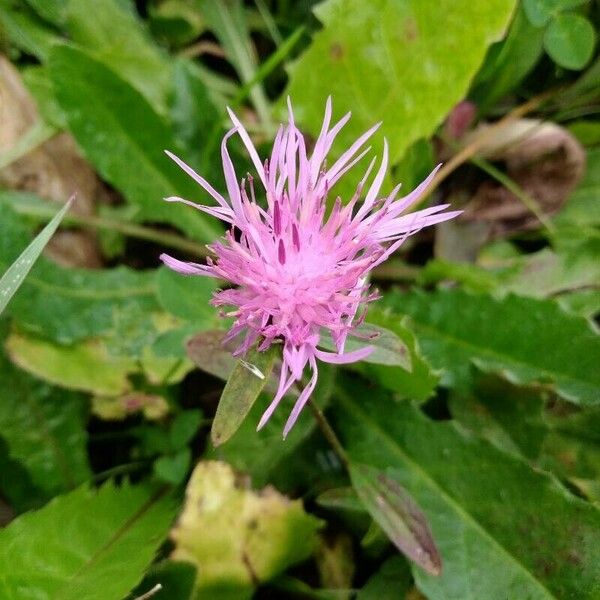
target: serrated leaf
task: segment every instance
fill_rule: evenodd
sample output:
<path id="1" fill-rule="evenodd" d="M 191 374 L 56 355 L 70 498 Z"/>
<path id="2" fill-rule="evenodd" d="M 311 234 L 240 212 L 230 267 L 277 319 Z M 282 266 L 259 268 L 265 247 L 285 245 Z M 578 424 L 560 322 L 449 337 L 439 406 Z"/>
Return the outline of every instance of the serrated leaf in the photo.
<path id="1" fill-rule="evenodd" d="M 441 290 L 434 293 L 415 291 L 407 294 L 393 293 L 386 297 L 385 304 L 400 313 L 409 315 L 424 354 L 434 367 L 443 369 L 441 383 L 446 386 L 462 388 L 471 381 L 471 362 L 483 370 L 497 372 L 516 383 L 537 383 L 550 386 L 565 399 L 582 404 L 600 404 L 600 338 L 586 319 L 567 313 L 552 301 L 512 296 L 498 299 L 485 295 L 474 295 L 458 290 Z"/>
<path id="2" fill-rule="evenodd" d="M 434 3 L 417 0 L 378 0 L 370 2 L 337 0 L 329 0 L 318 5 L 315 12 L 325 27 L 314 35 L 312 44 L 290 69 L 290 82 L 287 91 L 293 101 L 298 120 L 315 136 L 321 127 L 323 106 L 328 95 L 333 95 L 336 113 L 340 115 L 351 109 L 355 112 L 353 118 L 340 133 L 341 145 L 348 146 L 362 133 L 379 120 L 383 120 L 382 131 L 389 141 L 392 162 L 398 161 L 409 146 L 418 139 L 429 137 L 453 106 L 464 98 L 472 78 L 481 64 L 488 46 L 502 36 L 515 4 L 514 0 L 494 0 L 476 4 L 467 0 L 444 0 Z M 314 77 L 319 72 L 331 73 L 332 77 Z"/>
<path id="3" fill-rule="evenodd" d="M 556 16 L 546 30 L 544 37 L 544 47 L 552 59 L 559 65 L 565 68 L 575 70 L 583 69 L 592 57 L 595 44 L 595 31 L 591 22 L 581 15 L 568 13 Z"/>
<path id="4" fill-rule="evenodd" d="M 349 468 L 349 472 L 352 484 L 363 504 L 375 521 L 384 531 L 397 548 L 427 572 L 433 575 L 439 575 L 442 568 L 441 558 L 433 540 L 427 520 L 414 500 L 407 491 L 392 478 L 388 477 L 384 472 L 367 465 L 351 462 Z"/>
<path id="5" fill-rule="evenodd" d="M 439 577 L 430 576 L 415 566 L 413 571 L 418 587 L 431 600 L 463 600 L 467 598 L 527 598 L 531 600 L 557 600 L 571 597 L 583 600 L 593 600 L 600 592 L 600 548 L 597 543 L 600 515 L 598 509 L 570 494 L 549 475 L 533 470 L 521 460 L 467 434 L 452 422 L 433 422 L 407 402 L 399 402 L 355 383 L 337 398 L 334 423 L 351 460 L 370 465 L 381 470 L 407 489 L 425 513 L 443 561 L 443 570 Z"/>
<path id="6" fill-rule="evenodd" d="M 0 596 L 7 600 L 121 600 L 139 581 L 164 538 L 173 515 L 172 503 L 164 494 L 139 486 L 122 485 L 119 489 L 109 482 L 96 492 L 84 487 L 54 499 L 44 508 L 20 517 L 0 532 Z"/>
<path id="7" fill-rule="evenodd" d="M 221 395 L 211 430 L 211 439 L 214 445 L 218 446 L 226 442 L 237 430 L 250 411 L 269 378 L 280 349 L 277 345 L 272 345 L 268 350 L 261 352 L 253 350 L 248 353 L 245 359 L 239 360 L 228 379 Z"/>
<path id="8" fill-rule="evenodd" d="M 172 64 L 147 33 L 133 6 L 128 6 L 118 0 L 94 0 L 94 18 L 90 18 L 90 6 L 88 0 L 68 0 L 66 12 L 67 28 L 70 39 L 88 52 L 96 59 L 111 69 L 141 92 L 152 106 L 160 113 L 166 114 L 172 74 Z"/>
<path id="9" fill-rule="evenodd" d="M 4 356 L 0 353 L 0 379 L 2 383 L 0 390 L 0 437 L 5 441 L 10 457 L 26 469 L 34 486 L 41 492 L 40 497 L 45 500 L 56 494 L 69 490 L 87 480 L 91 476 L 86 449 L 87 435 L 85 430 L 86 410 L 85 398 L 78 394 L 54 388 L 32 378 L 12 366 Z"/>
<path id="10" fill-rule="evenodd" d="M 240 594 L 231 598 L 249 597 L 254 584 L 266 581 L 311 555 L 317 543 L 316 533 L 322 522 L 304 511 L 301 501 L 287 499 L 270 486 L 257 493 L 240 479 L 227 463 L 209 461 L 198 463 L 188 484 L 184 509 L 171 535 L 176 547 L 171 558 L 194 563 L 198 568 L 198 591 L 207 598 L 218 597 L 218 591 L 225 589 Z"/>
<path id="11" fill-rule="evenodd" d="M 137 210 L 135 218 L 139 220 L 168 222 L 177 226 L 190 235 L 204 241 L 211 241 L 221 233 L 219 227 L 210 219 L 188 207 L 164 202 L 163 197 L 180 195 L 191 200 L 207 201 L 198 188 L 164 153 L 165 148 L 178 153 L 178 146 L 165 122 L 152 108 L 141 94 L 103 64 L 80 50 L 60 44 L 52 49 L 48 62 L 49 72 L 55 87 L 56 98 L 67 117 L 70 129 L 83 151 L 105 179 L 120 189 Z"/>
<path id="12" fill-rule="evenodd" d="M 62 219 L 71 206 L 74 198 L 71 198 L 64 206 L 27 247 L 12 265 L 8 269 L 0 279 L 0 315 L 12 297 L 23 282 L 36 261 L 58 227 Z"/>
<path id="13" fill-rule="evenodd" d="M 124 315 L 132 314 L 146 331 L 151 328 L 151 313 L 160 309 L 155 294 L 154 272 L 137 272 L 124 267 L 95 271 L 87 269 L 62 268 L 41 256 L 7 309 L 7 313 L 23 328 L 63 344 L 70 344 L 83 339 L 102 334 L 116 327 Z M 0 221 L 0 270 L 5 269 L 14 261 L 19 249 L 27 244 L 29 236 L 23 220 L 12 211 L 7 204 L 1 203 L 2 217 Z"/>

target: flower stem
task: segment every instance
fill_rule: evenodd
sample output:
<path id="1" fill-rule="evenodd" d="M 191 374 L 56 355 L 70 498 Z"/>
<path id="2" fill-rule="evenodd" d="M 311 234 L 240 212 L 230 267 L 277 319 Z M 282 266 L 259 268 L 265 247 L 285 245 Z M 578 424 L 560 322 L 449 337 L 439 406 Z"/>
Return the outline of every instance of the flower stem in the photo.
<path id="1" fill-rule="evenodd" d="M 308 405 L 314 416 L 316 421 L 324 436 L 332 448 L 339 458 L 345 469 L 348 470 L 350 463 L 349 458 L 339 439 L 321 409 L 310 399 L 308 401 Z"/>

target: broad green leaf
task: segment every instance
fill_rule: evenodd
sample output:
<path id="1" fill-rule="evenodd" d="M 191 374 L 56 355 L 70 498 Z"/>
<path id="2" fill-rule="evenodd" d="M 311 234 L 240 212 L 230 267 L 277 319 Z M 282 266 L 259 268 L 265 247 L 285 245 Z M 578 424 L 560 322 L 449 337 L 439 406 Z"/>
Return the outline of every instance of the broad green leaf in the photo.
<path id="1" fill-rule="evenodd" d="M 179 318 L 190 321 L 200 330 L 209 328 L 217 323 L 217 314 L 215 308 L 209 304 L 213 294 L 217 287 L 215 280 L 210 278 L 198 276 L 183 276 L 163 266 L 157 273 L 157 289 L 158 299 L 162 307 L 168 312 Z"/>
<path id="2" fill-rule="evenodd" d="M 105 333 L 126 321 L 138 323 L 138 328 L 151 329 L 151 313 L 161 310 L 156 299 L 154 273 L 138 272 L 122 267 L 97 271 L 86 269 L 64 269 L 41 256 L 7 309 L 8 314 L 23 328 L 62 344 L 70 344 L 83 339 Z M 29 235 L 23 221 L 6 204 L 1 203 L 2 217 L 0 221 L 0 270 L 4 270 L 15 260 L 19 250 L 29 242 Z M 124 335 L 121 326 L 119 334 Z"/>
<path id="3" fill-rule="evenodd" d="M 356 600 L 396 600 L 399 598 L 405 598 L 411 586 L 411 576 L 408 564 L 401 556 L 395 556 L 386 560 L 376 573 L 372 575 L 365 585 L 358 593 Z"/>
<path id="4" fill-rule="evenodd" d="M 65 214 L 70 208 L 74 199 L 72 197 L 56 215 L 36 237 L 9 268 L 0 279 L 0 315 L 12 297 L 23 282 L 36 261 L 58 227 Z"/>
<path id="5" fill-rule="evenodd" d="M 573 496 L 548 475 L 531 469 L 527 464 L 466 433 L 452 422 L 433 422 L 407 402 L 397 402 L 356 383 L 347 388 L 336 403 L 335 424 L 351 459 L 380 469 L 408 490 L 426 515 L 443 562 L 442 574 L 437 578 L 415 567 L 413 572 L 420 590 L 431 600 L 443 600 L 527 598 L 533 600 L 574 598 L 592 600 L 600 594 L 600 547 L 597 542 L 600 523 L 600 510 Z"/>
<path id="6" fill-rule="evenodd" d="M 523 457 L 536 467 L 549 471 L 564 479 L 600 479 L 600 408 L 580 408 L 567 405 L 532 390 L 516 388 L 494 378 L 488 378 L 480 382 L 471 394 L 451 394 L 450 399 L 450 410 L 454 418 L 467 427 L 475 434 L 484 437 L 502 449 Z"/>
<path id="7" fill-rule="evenodd" d="M 149 4 L 149 26 L 154 36 L 161 41 L 177 47 L 193 42 L 203 33 L 206 27 L 205 20 L 193 2 L 186 0 L 167 0 L 157 4 Z"/>
<path id="8" fill-rule="evenodd" d="M 172 503 L 163 493 L 139 486 L 124 485 L 118 488 L 111 482 L 96 491 L 83 487 L 63 496 L 57 497 L 42 509 L 22 516 L 0 531 L 0 597 L 10 600 L 122 600 L 139 581 L 164 538 L 173 515 Z"/>
<path id="9" fill-rule="evenodd" d="M 268 380 L 280 350 L 276 344 L 267 350 L 262 352 L 254 350 L 248 353 L 245 359 L 240 359 L 234 368 L 221 395 L 211 430 L 211 439 L 214 445 L 218 446 L 228 441 L 237 430 L 248 414 Z"/>
<path id="10" fill-rule="evenodd" d="M 69 346 L 59 345 L 41 338 L 13 333 L 7 340 L 6 349 L 12 361 L 23 369 L 46 381 L 68 389 L 84 391 L 99 395 L 118 396 L 130 390 L 131 384 L 128 379 L 128 375 L 137 370 L 137 361 L 133 358 L 108 355 L 105 345 L 94 339 Z"/>
<path id="11" fill-rule="evenodd" d="M 159 113 L 166 114 L 172 74 L 172 63 L 153 41 L 145 30 L 132 5 L 128 6 L 119 0 L 95 0 L 93 18 L 90 18 L 90 6 L 88 0 L 68 0 L 66 12 L 67 16 L 67 30 L 71 40 L 87 51 L 93 57 L 111 69 L 138 90 Z"/>
<path id="12" fill-rule="evenodd" d="M 4 356 L 0 355 L 0 436 L 6 444 L 9 456 L 25 468 L 34 486 L 40 491 L 42 499 L 47 499 L 58 493 L 69 490 L 90 478 L 86 446 L 87 438 L 85 429 L 86 411 L 86 400 L 79 394 L 51 387 L 30 377 L 10 364 Z"/>
<path id="13" fill-rule="evenodd" d="M 562 11 L 571 9 L 586 3 L 588 0 L 523 0 L 523 6 L 526 14 L 531 23 L 536 27 L 542 27 L 548 24 L 551 19 L 556 16 Z"/>
<path id="14" fill-rule="evenodd" d="M 184 481 L 190 467 L 192 456 L 189 448 L 185 448 L 174 454 L 163 455 L 154 462 L 153 468 L 155 476 L 161 481 L 174 485 L 177 485 Z"/>
<path id="15" fill-rule="evenodd" d="M 595 30 L 591 22 L 583 16 L 568 13 L 556 16 L 551 22 L 544 35 L 544 47 L 552 59 L 559 65 L 567 69 L 580 70 L 588 63 L 592 56 L 595 44 Z"/>
<path id="16" fill-rule="evenodd" d="M 426 519 L 419 507 L 405 489 L 382 471 L 367 465 L 351 462 L 349 468 L 349 472 L 352 484 L 361 501 L 372 517 L 398 549 L 427 572 L 433 575 L 439 575 L 442 568 L 441 560 Z"/>
<path id="17" fill-rule="evenodd" d="M 410 358 L 410 369 L 392 365 L 359 363 L 356 368 L 385 387 L 398 393 L 403 397 L 424 401 L 432 395 L 439 381 L 439 374 L 433 368 L 422 352 L 409 325 L 408 319 L 404 319 L 393 313 L 375 308 L 371 308 L 368 314 L 369 322 L 392 331 L 402 342 Z"/>
<path id="18" fill-rule="evenodd" d="M 197 586 L 200 598 L 220 598 L 219 592 L 230 591 L 232 598 L 250 598 L 253 586 L 271 579 L 291 566 L 308 558 L 315 548 L 317 540 L 316 534 L 322 522 L 305 512 L 300 500 L 290 500 L 271 487 L 256 493 L 235 474 L 231 466 L 221 462 L 208 461 L 199 463 L 193 473 L 186 490 L 186 501 L 181 515 L 170 536 L 176 545 L 171 559 L 190 562 L 198 567 Z"/>
<path id="19" fill-rule="evenodd" d="M 387 296 L 385 304 L 402 314 L 409 314 L 424 354 L 434 367 L 443 369 L 441 383 L 446 386 L 463 388 L 471 379 L 471 362 L 483 370 L 497 372 L 515 383 L 537 383 L 550 386 L 565 399 L 581 404 L 596 404 L 600 403 L 600 338 L 585 319 L 565 312 L 555 302 L 514 296 L 498 299 L 485 295 L 474 295 L 458 290 L 441 290 L 434 293 L 416 291 L 407 294 L 393 293 Z"/>
<path id="20" fill-rule="evenodd" d="M 86 155 L 105 179 L 120 189 L 137 210 L 134 218 L 144 221 L 163 221 L 176 225 L 190 235 L 205 241 L 211 241 L 221 232 L 214 220 L 189 207 L 163 201 L 164 197 L 179 195 L 194 201 L 207 202 L 206 194 L 164 154 L 165 148 L 178 153 L 178 147 L 166 123 L 152 108 L 140 93 L 103 64 L 82 51 L 65 45 L 53 47 L 49 60 L 49 71 L 55 87 L 56 98 L 67 116 L 70 129 Z"/>
<path id="21" fill-rule="evenodd" d="M 453 106 L 463 98 L 491 43 L 501 38 L 509 21 L 515 4 L 514 0 L 492 0 L 474 3 L 467 0 L 441 0 L 435 3 L 418 0 L 376 0 L 371 2 L 335 0 L 328 0 L 317 6 L 315 13 L 325 27 L 314 35 L 312 44 L 290 69 L 290 82 L 287 92 L 293 101 L 298 120 L 314 135 L 319 133 L 326 97 L 332 94 L 336 114 L 340 115 L 351 109 L 355 115 L 340 134 L 341 143 L 348 146 L 362 133 L 379 120 L 383 120 L 382 131 L 389 141 L 391 162 L 398 161 L 410 145 L 418 139 L 429 137 Z M 315 73 L 328 73 L 329 77 L 315 77 Z"/>

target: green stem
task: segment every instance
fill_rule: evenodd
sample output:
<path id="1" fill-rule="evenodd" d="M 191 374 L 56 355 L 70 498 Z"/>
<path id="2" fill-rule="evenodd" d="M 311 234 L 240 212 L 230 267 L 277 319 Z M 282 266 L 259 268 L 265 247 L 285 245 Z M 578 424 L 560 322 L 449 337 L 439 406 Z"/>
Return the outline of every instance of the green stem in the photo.
<path id="1" fill-rule="evenodd" d="M 334 451 L 338 456 L 345 469 L 348 470 L 350 465 L 350 460 L 337 435 L 322 411 L 310 398 L 308 401 L 308 405 L 316 421 L 324 436 Z"/>
<path id="2" fill-rule="evenodd" d="M 98 216 L 69 213 L 64 218 L 63 225 L 75 225 L 95 229 L 104 229 L 121 233 L 127 236 L 153 242 L 166 247 L 183 251 L 192 255 L 202 257 L 207 256 L 208 252 L 204 245 L 187 239 L 179 235 L 144 226 L 122 221 Z M 48 209 L 43 206 L 12 202 L 11 207 L 20 214 L 45 220 L 50 220 L 56 212 L 49 203 Z"/>

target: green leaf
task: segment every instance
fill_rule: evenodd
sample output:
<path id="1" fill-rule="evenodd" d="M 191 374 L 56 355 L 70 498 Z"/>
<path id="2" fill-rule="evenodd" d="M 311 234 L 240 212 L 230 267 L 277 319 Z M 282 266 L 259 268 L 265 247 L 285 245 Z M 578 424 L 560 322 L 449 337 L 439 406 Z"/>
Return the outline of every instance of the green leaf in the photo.
<path id="1" fill-rule="evenodd" d="M 109 355 L 105 346 L 95 339 L 69 346 L 62 346 L 40 338 L 14 333 L 7 339 L 6 348 L 12 361 L 23 369 L 46 381 L 68 389 L 84 391 L 99 395 L 116 396 L 129 391 L 131 386 L 127 375 L 137 370 L 137 363 L 134 358 Z"/>
<path id="2" fill-rule="evenodd" d="M 577 225 L 577 230 L 596 225 L 600 225 L 600 147 L 588 150 L 587 159 L 586 174 L 577 188 L 570 197 L 560 212 L 555 218 L 556 225 Z"/>
<path id="3" fill-rule="evenodd" d="M 471 362 L 486 371 L 498 372 L 515 383 L 538 383 L 551 386 L 565 399 L 582 404 L 600 404 L 600 371 L 596 368 L 600 361 L 600 338 L 585 319 L 567 313 L 552 301 L 510 296 L 499 300 L 487 295 L 472 295 L 459 290 L 441 290 L 434 293 L 416 291 L 407 294 L 393 293 L 386 297 L 385 304 L 410 317 L 424 354 L 435 367 L 444 369 L 441 382 L 445 386 L 464 388 L 471 380 Z"/>
<path id="4" fill-rule="evenodd" d="M 439 575 L 442 567 L 441 559 L 426 519 L 419 507 L 403 487 L 383 472 L 368 465 L 350 462 L 349 471 L 352 484 L 363 504 L 375 521 L 384 531 L 397 548 L 427 572 L 433 575 Z"/>
<path id="5" fill-rule="evenodd" d="M 64 23 L 65 1 L 63 0 L 25 0 L 37 13 L 42 18 L 53 25 L 59 27 Z"/>
<path id="6" fill-rule="evenodd" d="M 171 424 L 169 433 L 171 446 L 175 450 L 183 449 L 193 438 L 198 432 L 199 427 L 202 421 L 202 412 L 197 409 L 183 411 L 177 415 Z"/>
<path id="7" fill-rule="evenodd" d="M 121 190 L 137 210 L 135 218 L 142 221 L 162 221 L 174 224 L 190 235 L 204 241 L 212 241 L 220 232 L 219 226 L 191 207 L 163 202 L 164 197 L 179 195 L 194 201 L 206 202 L 206 195 L 199 192 L 199 187 L 164 154 L 165 148 L 178 153 L 178 147 L 167 125 L 138 92 L 111 70 L 82 51 L 65 45 L 53 47 L 49 60 L 49 72 L 55 87 L 56 98 L 67 116 L 70 129 L 86 155 L 105 179 Z"/>
<path id="8" fill-rule="evenodd" d="M 36 237 L 22 253 L 14 263 L 9 267 L 0 280 L 0 315 L 12 297 L 23 282 L 36 261 L 58 227 L 62 219 L 71 206 L 74 198 L 71 198 L 64 206 Z"/>
<path id="9" fill-rule="evenodd" d="M 157 289 L 158 299 L 162 307 L 168 312 L 184 320 L 193 322 L 198 330 L 205 329 L 215 325 L 217 321 L 216 309 L 209 304 L 213 294 L 217 287 L 215 280 L 207 277 L 195 276 L 183 276 L 163 266 L 157 273 Z"/>
<path id="10" fill-rule="evenodd" d="M 193 594 L 196 578 L 196 568 L 191 564 L 183 562 L 177 562 L 169 560 L 165 560 L 151 567 L 141 583 L 133 594 L 136 599 L 143 594 L 154 588 L 159 583 L 163 589 L 152 596 L 152 600 L 193 600 L 194 596 Z"/>
<path id="11" fill-rule="evenodd" d="M 41 493 L 42 498 L 47 499 L 58 493 L 69 490 L 87 480 L 91 476 L 86 449 L 87 435 L 85 430 L 86 412 L 86 400 L 79 394 L 53 388 L 34 379 L 12 366 L 4 356 L 0 355 L 0 379 L 2 383 L 0 390 L 0 437 L 5 441 L 10 457 L 25 468 L 33 484 Z"/>
<path id="12" fill-rule="evenodd" d="M 600 479 L 600 408 L 580 408 L 567 405 L 530 390 L 516 388 L 495 378 L 487 378 L 479 383 L 471 394 L 451 394 L 450 399 L 450 410 L 453 416 L 475 434 L 485 438 L 500 448 L 523 457 L 536 467 L 549 471 L 564 479 Z"/>
<path id="13" fill-rule="evenodd" d="M 246 482 L 237 478 L 232 468 L 225 463 L 209 461 L 199 463 L 192 475 L 186 491 L 186 501 L 180 518 L 171 535 L 176 547 L 171 558 L 197 564 L 199 597 L 213 598 L 224 589 L 239 593 L 231 598 L 241 598 L 250 596 L 249 592 L 255 584 L 269 580 L 291 566 L 308 558 L 316 547 L 316 534 L 321 524 L 320 520 L 305 512 L 300 500 L 290 500 L 269 486 L 260 492 L 253 491 Z"/>
<path id="14" fill-rule="evenodd" d="M 314 35 L 311 46 L 290 69 L 290 82 L 287 92 L 293 101 L 298 120 L 314 135 L 318 134 L 321 125 L 325 100 L 331 93 L 337 115 L 352 109 L 355 115 L 340 134 L 340 144 L 349 145 L 362 133 L 379 120 L 384 121 L 381 130 L 390 143 L 390 155 L 392 162 L 398 161 L 410 145 L 418 139 L 429 137 L 454 105 L 463 99 L 490 43 L 501 38 L 509 21 L 515 4 L 514 0 L 494 0 L 474 3 L 467 0 L 441 0 L 435 3 L 418 0 L 376 0 L 368 3 L 358 0 L 329 0 L 316 6 L 316 14 L 325 27 Z M 314 73 L 329 73 L 330 77 L 315 77 Z"/>
<path id="15" fill-rule="evenodd" d="M 0 0 L 0 22 L 3 32 L 13 45 L 27 53 L 32 55 L 41 60 L 45 60 L 51 48 L 60 38 L 53 29 L 31 10 L 31 8 L 22 2 L 15 4 L 13 0 Z"/>
<path id="16" fill-rule="evenodd" d="M 336 402 L 336 428 L 351 459 L 379 469 L 408 490 L 425 513 L 443 561 L 443 569 L 440 577 L 434 577 L 415 567 L 413 572 L 420 590 L 431 600 L 462 600 L 469 598 L 497 600 L 514 597 L 541 600 L 572 598 L 591 600 L 600 594 L 600 548 L 596 542 L 600 523 L 600 510 L 571 495 L 549 475 L 533 470 L 521 460 L 505 454 L 489 444 L 465 433 L 452 422 L 432 422 L 407 402 L 397 402 L 355 382 Z"/>
<path id="17" fill-rule="evenodd" d="M 567 13 L 559 15 L 552 20 L 544 35 L 544 47 L 552 59 L 559 65 L 567 69 L 576 70 L 583 69 L 592 57 L 595 44 L 595 32 L 594 27 L 590 21 L 581 15 Z"/>
<path id="18" fill-rule="evenodd" d="M 562 11 L 571 9 L 586 3 L 589 0 L 523 0 L 523 6 L 526 14 L 531 23 L 536 27 L 542 27 L 548 24 L 551 19 L 556 16 Z"/>
<path id="19" fill-rule="evenodd" d="M 519 6 L 509 30 L 507 37 L 491 47 L 484 66 L 478 75 L 473 85 L 473 89 L 469 96 L 477 105 L 480 111 L 484 113 L 508 93 L 516 88 L 531 71 L 542 56 L 544 31 L 532 25 L 526 17 L 523 8 Z"/>
<path id="20" fill-rule="evenodd" d="M 51 599 L 56 600 L 121 600 L 139 581 L 163 540 L 173 515 L 172 502 L 161 492 L 153 492 L 145 487 L 125 485 L 119 488 L 109 482 L 96 492 L 84 487 L 64 496 L 57 497 L 41 510 L 27 514 L 17 519 L 0 532 L 0 596 L 7 600 Z"/>
<path id="21" fill-rule="evenodd" d="M 155 461 L 153 465 L 154 472 L 158 479 L 162 481 L 176 486 L 184 480 L 190 466 L 192 457 L 191 452 L 189 448 L 185 448 L 176 453 L 168 455 L 162 456 Z"/>
<path id="22" fill-rule="evenodd" d="M 439 381 L 439 375 L 424 356 L 409 325 L 408 319 L 402 319 L 397 315 L 390 312 L 371 308 L 368 315 L 369 322 L 392 331 L 402 342 L 410 358 L 410 371 L 400 366 L 377 364 L 359 363 L 356 368 L 385 387 L 398 393 L 403 397 L 423 401 L 431 397 L 436 388 Z"/>
<path id="23" fill-rule="evenodd" d="M 228 441 L 237 430 L 248 414 L 268 380 L 274 365 L 280 349 L 277 345 L 272 345 L 268 350 L 261 352 L 254 350 L 248 353 L 246 359 L 238 361 L 228 380 L 222 393 L 211 429 L 211 439 L 214 445 L 218 446 Z"/>
<path id="24" fill-rule="evenodd" d="M 249 474 L 257 485 L 275 484 L 281 490 L 297 490 L 302 481 L 311 481 L 320 476 L 323 469 L 323 459 L 326 463 L 330 458 L 317 455 L 330 452 L 325 444 L 325 452 L 319 447 L 315 448 L 315 438 L 321 442 L 321 437 L 316 433 L 317 425 L 315 419 L 307 408 L 300 416 L 296 424 L 283 440 L 282 433 L 294 400 L 294 396 L 287 396 L 262 429 L 257 432 L 256 427 L 263 413 L 272 400 L 272 396 L 262 393 L 254 404 L 248 415 L 237 431 L 226 444 L 208 450 L 208 457 L 228 461 L 234 467 Z M 311 399 L 321 410 L 326 410 L 335 387 L 336 368 L 322 363 L 319 367 L 319 378 Z M 319 470 L 315 468 L 315 455 L 318 459 Z M 325 477 L 330 478 L 331 474 L 327 472 Z"/>
<path id="25" fill-rule="evenodd" d="M 410 570 L 406 561 L 401 556 L 394 556 L 385 561 L 378 571 L 372 575 L 365 585 L 358 593 L 356 600 L 396 600 L 399 598 L 405 598 L 411 586 L 411 577 Z"/>
<path id="26" fill-rule="evenodd" d="M 149 314 L 160 309 L 156 300 L 154 274 L 149 272 L 138 272 L 122 267 L 97 271 L 86 269 L 64 269 L 41 256 L 39 260 L 14 297 L 7 311 L 20 327 L 63 344 L 70 344 L 83 339 L 105 333 L 124 321 L 126 316 L 135 316 L 138 322 L 143 321 L 145 329 L 150 329 Z M 15 259 L 18 249 L 28 244 L 29 236 L 22 220 L 5 204 L 1 202 L 2 216 L 0 223 L 0 270 L 6 269 Z"/>
<path id="27" fill-rule="evenodd" d="M 67 29 L 71 40 L 80 46 L 97 60 L 107 66 L 139 91 L 156 111 L 162 114 L 167 114 L 167 103 L 172 75 L 172 63 L 153 41 L 144 28 L 133 7 L 118 0 L 95 0 L 93 18 L 90 18 L 90 6 L 88 0 L 67 0 Z"/>

